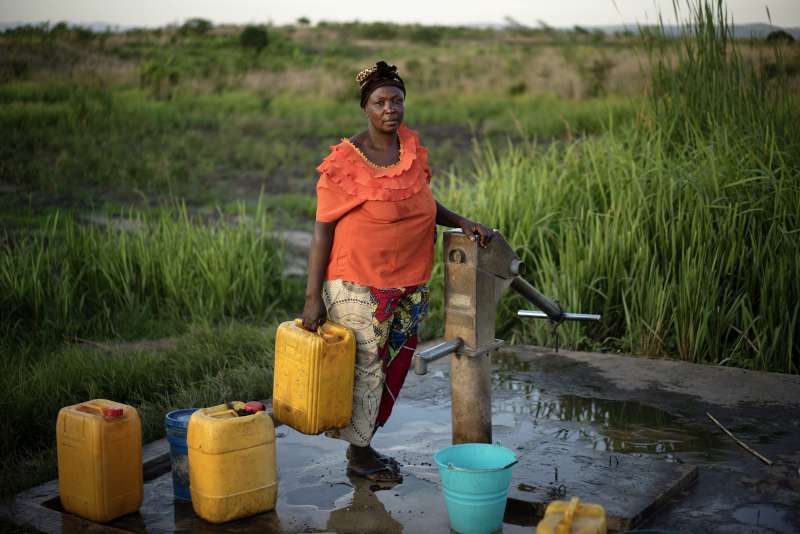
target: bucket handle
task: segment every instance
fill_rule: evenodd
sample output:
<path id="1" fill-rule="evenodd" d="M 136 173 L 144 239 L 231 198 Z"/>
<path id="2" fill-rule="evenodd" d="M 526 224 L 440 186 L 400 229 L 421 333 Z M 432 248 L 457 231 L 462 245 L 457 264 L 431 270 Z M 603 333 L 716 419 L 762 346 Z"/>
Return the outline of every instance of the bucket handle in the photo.
<path id="1" fill-rule="evenodd" d="M 447 463 L 447 468 L 455 471 L 468 472 L 492 472 L 504 470 L 509 468 L 517 464 L 519 460 L 516 459 L 511 462 L 501 467 L 497 468 L 464 468 L 456 466 L 452 463 Z"/>

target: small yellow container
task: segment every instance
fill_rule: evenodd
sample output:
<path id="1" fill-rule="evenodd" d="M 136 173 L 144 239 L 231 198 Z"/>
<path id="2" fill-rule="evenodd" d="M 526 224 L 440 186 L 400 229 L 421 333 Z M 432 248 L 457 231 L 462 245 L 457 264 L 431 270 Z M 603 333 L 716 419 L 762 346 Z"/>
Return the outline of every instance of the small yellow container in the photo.
<path id="1" fill-rule="evenodd" d="M 349 328 L 328 321 L 315 333 L 305 330 L 300 319 L 282 323 L 278 328 L 276 336 L 275 363 L 273 394 L 273 415 L 280 421 L 305 434 L 318 434 L 326 430 L 346 427 L 350 420 L 352 409 L 355 357 L 355 336 Z"/>
<path id="2" fill-rule="evenodd" d="M 244 409 L 244 402 L 232 402 L 232 409 L 224 405 L 201 409 L 193 413 L 188 424 L 187 439 L 190 487 L 193 509 L 198 516 L 212 523 L 221 523 L 271 510 L 275 507 L 277 496 L 277 472 L 275 450 L 275 430 L 270 416 L 264 411 L 245 416 L 238 416 L 235 410 Z"/>
<path id="3" fill-rule="evenodd" d="M 107 522 L 123 515 L 137 511 L 143 501 L 143 480 L 140 418 L 136 409 L 130 406 L 103 399 L 97 399 L 62 408 L 58 413 L 56 433 L 60 500 L 65 511 L 96 522 Z"/>
<path id="4" fill-rule="evenodd" d="M 536 534 L 607 534 L 607 527 L 605 510 L 600 505 L 585 503 L 581 503 L 579 498 L 574 497 L 569 501 L 553 501 L 547 507 L 543 518 L 539 523 L 536 530 Z"/>

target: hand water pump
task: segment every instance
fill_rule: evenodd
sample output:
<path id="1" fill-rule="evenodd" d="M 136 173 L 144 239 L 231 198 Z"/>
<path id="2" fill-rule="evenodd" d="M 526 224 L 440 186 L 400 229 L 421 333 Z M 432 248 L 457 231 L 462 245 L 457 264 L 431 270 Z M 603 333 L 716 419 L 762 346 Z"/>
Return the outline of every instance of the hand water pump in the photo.
<path id="1" fill-rule="evenodd" d="M 415 374 L 426 375 L 428 363 L 451 354 L 452 438 L 453 444 L 478 442 L 492 443 L 490 354 L 504 343 L 495 338 L 495 321 L 497 305 L 503 293 L 510 287 L 531 302 L 539 310 L 520 310 L 517 315 L 523 317 L 549 319 L 555 328 L 564 321 L 600 321 L 600 315 L 564 312 L 558 304 L 548 299 L 521 277 L 525 272 L 525 265 L 498 232 L 486 248 L 482 248 L 459 230 L 444 231 L 444 264 L 445 342 L 421 352 L 414 356 Z"/>

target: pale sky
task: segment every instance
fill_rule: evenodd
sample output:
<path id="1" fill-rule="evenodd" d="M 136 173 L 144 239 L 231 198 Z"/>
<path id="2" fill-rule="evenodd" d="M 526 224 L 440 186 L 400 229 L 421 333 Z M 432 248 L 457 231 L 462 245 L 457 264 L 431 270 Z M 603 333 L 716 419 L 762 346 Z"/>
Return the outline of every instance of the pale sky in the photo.
<path id="1" fill-rule="evenodd" d="M 75 23 L 105 22 L 122 26 L 157 26 L 182 22 L 191 17 L 207 18 L 216 23 L 262 23 L 271 21 L 276 24 L 291 23 L 303 15 L 313 21 L 347 21 L 351 20 L 438 24 L 502 23 L 507 15 L 524 24 L 535 26 L 540 19 L 555 27 L 610 25 L 626 23 L 656 23 L 659 9 L 668 23 L 674 19 L 671 0 L 453 0 L 447 1 L 425 0 L 127 0 L 0 0 L 0 22 L 55 22 L 64 20 Z M 726 4 L 736 23 L 768 22 L 765 6 L 769 6 L 773 24 L 786 27 L 800 25 L 800 0 L 728 0 Z M 685 6 L 686 0 L 679 0 Z"/>

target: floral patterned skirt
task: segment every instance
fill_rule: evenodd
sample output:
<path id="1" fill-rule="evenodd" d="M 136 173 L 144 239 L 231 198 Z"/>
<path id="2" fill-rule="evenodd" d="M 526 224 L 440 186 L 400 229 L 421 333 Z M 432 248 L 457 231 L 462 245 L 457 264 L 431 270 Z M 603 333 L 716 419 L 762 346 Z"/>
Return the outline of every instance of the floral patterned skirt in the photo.
<path id="1" fill-rule="evenodd" d="M 408 372 L 418 340 L 417 333 L 419 322 L 427 315 L 429 290 L 427 284 L 402 288 L 372 288 L 341 280 L 327 280 L 323 286 L 323 296 L 329 319 L 352 329 L 355 334 L 357 346 L 352 420 L 346 428 L 327 432 L 330 437 L 343 439 L 357 446 L 365 446 L 369 444 L 376 429 L 387 421 Z"/>

